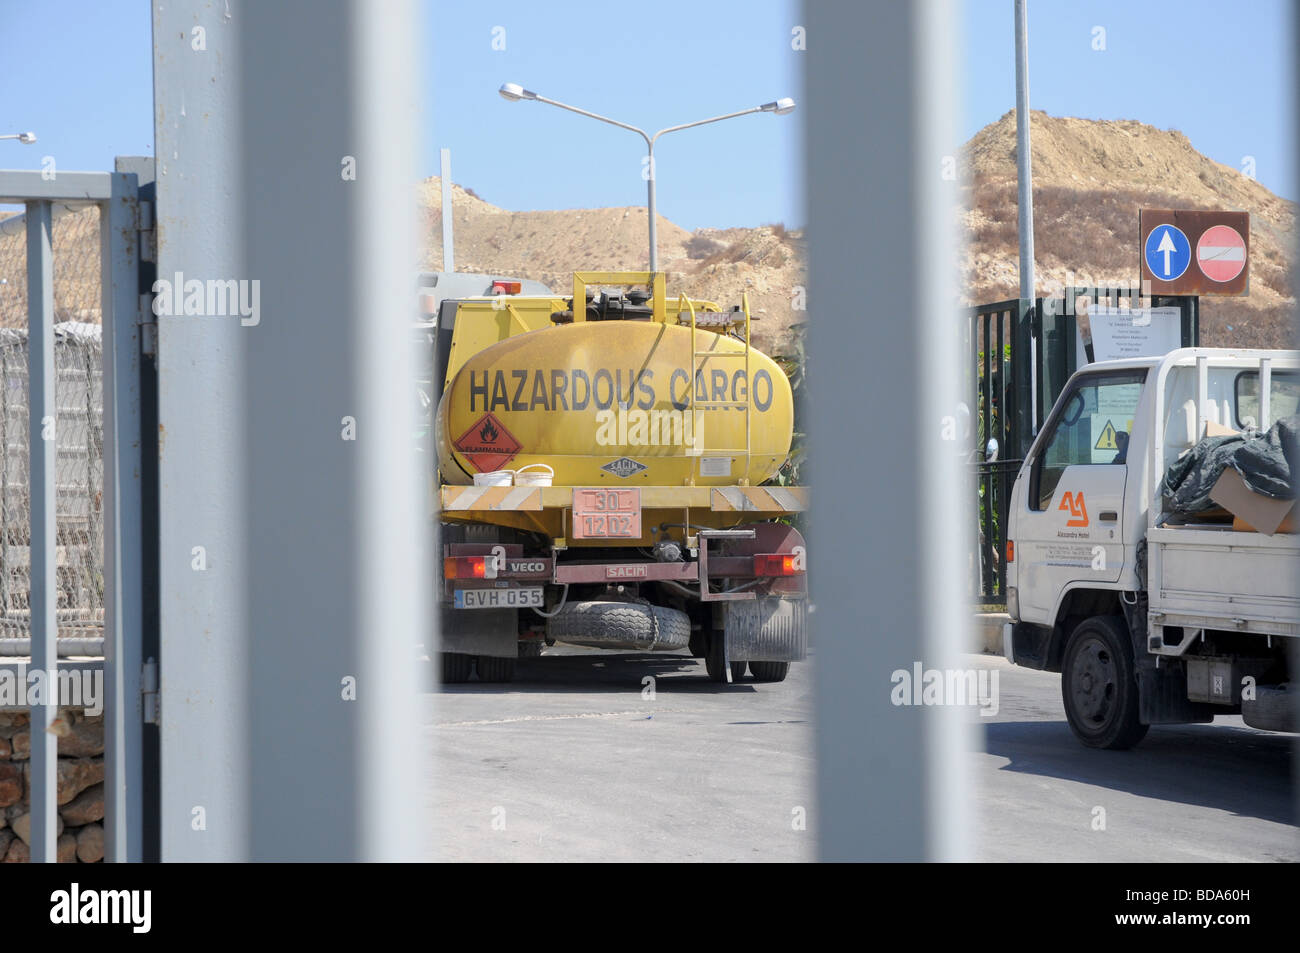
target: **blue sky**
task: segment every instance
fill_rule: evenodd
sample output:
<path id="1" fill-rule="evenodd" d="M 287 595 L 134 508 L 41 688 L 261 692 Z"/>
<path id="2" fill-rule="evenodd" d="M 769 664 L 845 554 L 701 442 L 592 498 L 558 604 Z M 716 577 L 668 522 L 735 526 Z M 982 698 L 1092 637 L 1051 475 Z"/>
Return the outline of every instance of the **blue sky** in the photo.
<path id="1" fill-rule="evenodd" d="M 790 95 L 800 99 L 800 57 L 816 54 L 815 36 L 802 54 L 791 49 L 791 28 L 799 22 L 798 5 L 784 0 L 657 0 L 656 4 L 586 0 L 430 4 L 422 74 L 432 111 L 424 122 L 425 173 L 436 173 L 438 147 L 452 148 L 454 178 L 496 205 L 518 210 L 642 204 L 646 192 L 640 169 L 644 148 L 636 135 L 537 103 L 506 103 L 495 91 L 506 80 L 651 131 Z M 1281 194 L 1295 198 L 1294 107 L 1287 0 L 1255 0 L 1227 8 L 1220 0 L 1147 0 L 1139 2 L 1029 0 L 1032 105 L 1056 115 L 1132 119 L 1185 132 L 1196 148 L 1234 168 L 1254 155 L 1258 180 Z M 0 121 L 0 132 L 37 131 L 35 146 L 0 141 L 0 167 L 39 168 L 43 155 L 54 155 L 61 170 L 109 168 L 115 154 L 148 154 L 152 146 L 149 4 L 141 0 L 0 0 Z M 802 223 L 799 113 L 790 116 L 754 115 L 667 136 L 657 145 L 659 212 L 686 227 Z M 969 0 L 960 8 L 962 139 L 1014 107 L 1012 0 Z M 1094 27 L 1105 28 L 1106 50 L 1093 50 Z M 493 49 L 494 27 L 504 27 L 505 50 Z"/>
<path id="2" fill-rule="evenodd" d="M 1257 180 L 1278 194 L 1295 200 L 1295 75 L 1291 60 L 1293 43 L 1288 0 L 1245 0 L 1231 5 L 1218 0 L 1094 0 L 1079 2 L 1029 0 L 1030 94 L 1032 106 L 1052 114 L 1098 119 L 1135 119 L 1162 129 L 1178 129 L 1187 135 L 1193 147 L 1215 160 L 1240 170 L 1243 156 L 1255 156 Z M 964 139 L 1014 107 L 1014 25 L 1012 0 L 967 0 L 961 28 L 964 59 Z M 1093 50 L 1094 28 L 1104 28 L 1105 51 Z"/>

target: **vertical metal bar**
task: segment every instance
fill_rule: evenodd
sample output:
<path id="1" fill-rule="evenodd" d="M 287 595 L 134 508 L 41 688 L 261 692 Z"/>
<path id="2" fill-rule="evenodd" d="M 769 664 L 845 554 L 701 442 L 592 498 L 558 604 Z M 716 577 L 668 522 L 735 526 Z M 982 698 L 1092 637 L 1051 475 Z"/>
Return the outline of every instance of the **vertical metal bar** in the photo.
<path id="1" fill-rule="evenodd" d="M 1300 736 L 1293 739 L 1291 755 L 1294 816 L 1300 816 Z M 1293 229 L 1291 237 L 1291 288 L 1300 287 L 1300 237 Z M 1300 311 L 1294 303 L 1291 308 L 1291 322 L 1289 339 L 1291 347 L 1300 349 Z M 1295 89 L 1300 76 L 1300 59 L 1293 54 L 1289 59 L 1289 74 L 1286 78 L 1288 89 Z M 1300 49 L 1300 17 L 1292 13 L 1291 18 L 1292 35 L 1291 50 Z M 1296 107 L 1294 98 L 1292 104 L 1292 123 L 1293 149 L 1300 146 L 1300 123 L 1295 122 Z M 1300 724 L 1300 692 L 1290 692 L 1292 699 L 1292 717 Z M 1293 166 L 1293 191 L 1300 186 L 1300 168 Z M 1293 583 L 1300 592 L 1300 564 L 1293 568 Z M 1196 336 L 1195 340 L 1199 342 L 1199 316 L 1194 313 L 1192 319 Z M 1299 932 L 1293 923 L 1290 933 L 1294 943 Z M 1197 308 L 1198 299 L 1193 299 L 1193 310 Z M 1300 619 L 1292 619 L 1299 624 Z M 1292 665 L 1296 664 L 1292 655 Z"/>
<path id="2" fill-rule="evenodd" d="M 1007 460 L 1015 457 L 1012 438 L 1009 397 L 1012 393 L 1009 384 L 1010 362 L 1004 356 L 1014 330 L 1009 313 L 1000 311 L 997 316 L 997 343 L 999 379 L 998 392 L 999 436 L 999 457 L 994 484 L 997 494 L 997 531 L 994 542 L 993 550 L 996 555 L 998 570 L 998 592 L 1004 601 L 1006 597 L 1006 580 L 1005 543 L 1007 528 L 1007 497 L 1006 474 L 1008 470 Z"/>
<path id="3" fill-rule="evenodd" d="M 455 271 L 454 258 L 454 229 L 453 188 L 451 166 L 450 149 L 444 148 L 440 152 L 440 168 L 442 203 L 442 224 L 443 268 L 444 272 L 451 273 Z"/>
<path id="4" fill-rule="evenodd" d="M 743 481 L 747 486 L 750 481 L 751 457 L 752 449 L 751 426 L 751 411 L 752 405 L 750 357 L 751 343 L 751 322 L 748 295 L 746 291 L 742 296 L 745 318 L 745 358 L 744 379 L 746 383 L 745 421 L 746 437 L 745 466 L 745 475 Z"/>
<path id="5" fill-rule="evenodd" d="M 103 480 L 102 385 L 103 343 L 101 338 L 101 352 L 97 361 L 92 348 L 88 347 L 80 352 L 86 382 L 84 408 L 86 419 L 86 439 L 83 457 L 86 470 L 86 543 L 90 554 L 82 568 L 91 588 L 106 583 L 106 577 L 102 575 L 97 584 L 95 577 L 97 565 L 102 564 L 104 549 L 103 520 Z M 101 369 L 100 379 L 101 383 L 100 410 L 97 411 L 94 390 L 96 363 Z M 85 592 L 85 609 L 94 615 L 95 597 L 89 592 Z M 100 470 L 98 478 L 100 483 L 96 485 L 97 464 Z M 103 218 L 101 213 L 101 232 Z"/>
<path id="6" fill-rule="evenodd" d="M 1205 435 L 1208 412 L 1208 356 L 1202 355 L 1197 357 L 1196 363 L 1197 379 L 1197 430 L 1193 437 L 1194 441 L 1199 440 Z"/>
<path id="7" fill-rule="evenodd" d="M 27 202 L 27 270 L 28 292 L 30 549 L 30 587 L 32 667 L 38 678 L 44 678 L 44 689 L 30 708 L 31 788 L 31 858 L 34 863 L 57 861 L 57 736 L 50 730 L 58 711 L 57 676 L 55 461 L 57 451 L 53 320 L 54 314 L 51 226 L 51 203 L 47 201 Z"/>
<path id="8" fill-rule="evenodd" d="M 964 859 L 970 833 L 967 771 L 969 727 L 958 707 L 895 705 L 892 672 L 959 667 L 971 620 L 964 591 L 950 582 L 963 577 L 974 525 L 967 472 L 937 423 L 954 414 L 962 397 L 960 344 L 950 318 L 956 278 L 947 264 L 957 260 L 949 212 L 954 196 L 930 167 L 955 139 L 949 79 L 954 66 L 952 6 L 935 0 L 904 4 L 808 1 L 801 12 L 809 34 L 820 37 L 817 55 L 805 59 L 805 159 L 811 241 L 809 282 L 821 320 L 808 329 L 820 369 L 809 434 L 821 500 L 860 498 L 877 502 L 861 507 L 815 506 L 811 516 L 820 555 L 811 565 L 811 589 L 817 593 L 815 683 L 819 855 L 826 860 Z M 845 406 L 898 406 L 914 408 L 913 425 L 900 427 L 888 467 L 862 467 L 860 449 L 835 438 Z M 913 314 L 887 351 L 872 344 L 870 326 L 854 319 L 862 287 L 870 287 L 880 313 Z M 915 556 L 904 561 L 881 553 L 863 573 L 864 540 L 912 539 Z M 870 242 L 866 255 L 857 239 L 866 220 L 891 240 Z M 845 100 L 845 88 L 874 90 L 871 100 Z M 862 605 L 873 605 L 873 625 L 862 630 Z M 865 189 L 859 183 L 884 179 L 892 187 Z M 895 145 L 887 154 L 873 146 L 883 140 Z M 844 163 L 845 154 L 863 157 L 860 163 Z"/>
<path id="9" fill-rule="evenodd" d="M 996 560 L 995 577 L 998 595 L 1005 602 L 1006 596 L 1005 533 L 1006 529 L 1005 494 L 1005 478 L 1006 466 L 1004 461 L 1000 460 L 994 464 L 991 474 L 991 482 L 994 489 L 995 501 L 993 506 L 996 522 L 996 530 L 989 542 L 990 557 Z"/>
<path id="10" fill-rule="evenodd" d="M 981 445 L 976 448 L 980 451 L 979 458 L 983 458 L 983 447 L 991 435 L 992 419 L 992 369 L 994 357 L 991 352 L 991 325 L 995 318 L 994 314 L 986 314 L 983 323 L 983 379 L 981 416 L 983 424 L 981 430 L 982 440 Z"/>
<path id="11" fill-rule="evenodd" d="M 654 139 L 647 138 L 647 156 L 648 162 L 647 195 L 649 257 L 649 271 L 657 274 L 659 267 L 657 244 L 656 174 L 654 152 Z"/>
<path id="12" fill-rule="evenodd" d="M 690 341 L 691 353 L 692 378 L 689 384 L 689 409 L 692 434 L 699 434 L 696 404 L 696 381 L 701 372 L 696 335 L 697 321 L 695 310 L 688 298 L 687 303 L 690 310 L 691 320 L 691 337 Z M 691 472 L 689 476 L 689 485 L 695 485 L 698 468 L 698 457 L 693 455 Z M 652 239 L 651 244 L 651 257 L 655 256 L 654 243 Z M 575 297 L 574 304 L 575 315 L 577 313 L 578 303 Z M 706 586 L 706 582 L 702 579 L 702 592 Z M 651 220 L 653 224 L 653 206 L 651 206 Z M 651 165 L 651 175 L 653 178 L 653 159 Z M 655 271 L 653 262 L 650 270 Z M 685 530 L 689 532 L 689 525 Z"/>
<path id="13" fill-rule="evenodd" d="M 1016 389 L 1016 431 L 1017 439 L 1015 455 L 1020 459 L 1026 456 L 1036 433 L 1034 422 L 1034 373 L 1032 365 L 1033 357 L 1033 315 L 1021 298 L 1016 305 L 1016 326 L 1014 350 L 1014 358 Z"/>
<path id="14" fill-rule="evenodd" d="M 165 861 L 233 861 L 247 859 L 247 692 L 249 673 L 244 607 L 249 568 L 244 559 L 248 521 L 243 482 L 245 395 L 239 356 L 243 338 L 259 329 L 243 327 L 237 304 L 200 316 L 175 313 L 186 283 L 247 278 L 239 253 L 240 142 L 238 121 L 239 75 L 235 30 L 247 13 L 237 0 L 227 5 L 181 0 L 153 6 L 154 140 L 158 163 L 156 210 L 158 291 L 157 338 L 158 638 L 160 799 L 159 816 L 160 857 Z M 339 157 L 355 154 L 356 141 L 338 142 L 330 168 L 333 187 L 342 191 L 357 184 L 341 179 Z M 286 55 L 279 80 L 267 81 L 262 93 L 268 101 L 280 96 L 291 68 Z M 194 27 L 206 29 L 206 50 L 197 53 L 190 45 Z M 359 163 L 359 178 L 369 174 L 363 161 Z"/>
<path id="15" fill-rule="evenodd" d="M 993 508 L 991 469 L 986 460 L 984 450 L 992 434 L 993 369 L 996 358 L 991 349 L 991 325 L 998 319 L 994 313 L 987 313 L 983 322 L 983 343 L 984 365 L 983 370 L 982 439 L 977 447 L 976 459 L 980 461 L 977 471 L 980 475 L 979 483 L 984 504 L 980 507 L 980 528 L 979 563 L 981 570 L 981 594 L 985 599 L 992 595 L 993 583 L 993 568 L 990 563 L 988 550 L 993 534 Z"/>
<path id="16" fill-rule="evenodd" d="M 418 236 L 410 193 L 416 182 L 416 131 L 422 127 L 416 51 L 416 5 L 410 0 L 386 2 L 380 17 L 366 0 L 330 0 L 313 4 L 309 17 L 295 4 L 240 3 L 230 26 L 240 49 L 236 139 L 257 147 L 243 149 L 235 205 L 240 215 L 241 278 L 260 280 L 260 323 L 239 330 L 244 442 L 230 462 L 243 487 L 242 506 L 228 514 L 248 526 L 247 545 L 237 558 L 246 586 L 240 639 L 244 642 L 249 718 L 237 757 L 246 760 L 247 855 L 255 859 L 348 860 L 417 859 L 427 851 L 427 772 L 417 696 L 430 672 L 411 663 L 416 645 L 436 641 L 428 595 L 431 525 L 421 521 L 413 532 L 411 514 L 424 513 L 428 490 L 415 446 L 414 356 L 401 333 L 376 333 L 375 314 L 410 322 L 418 317 L 410 279 L 417 266 Z M 305 174 L 293 156 L 356 154 L 360 174 L 346 183 Z M 355 440 L 343 438 L 344 417 L 355 421 Z M 311 235 L 308 255 L 300 247 L 303 233 Z"/>
<path id="17" fill-rule="evenodd" d="M 161 443 L 157 403 L 158 383 L 155 360 L 157 351 L 156 324 L 149 309 L 150 295 L 139 296 L 141 318 L 132 318 L 141 356 L 130 365 L 137 368 L 139 446 L 127 448 L 140 459 L 139 470 L 130 473 L 138 482 L 139 501 L 123 485 L 121 526 L 133 521 L 139 525 L 140 563 L 133 565 L 124 556 L 120 571 L 123 596 L 123 637 L 120 641 L 127 713 L 138 712 L 143 723 L 139 767 L 128 761 L 123 769 L 127 771 L 128 821 L 140 816 L 141 860 L 156 863 L 160 858 L 160 776 L 159 765 L 160 733 L 157 721 L 159 636 L 159 512 L 158 465 Z M 116 157 L 114 171 L 134 176 L 140 216 L 138 227 L 153 226 L 156 215 L 145 216 L 145 203 L 156 210 L 157 165 L 153 156 Z M 155 234 L 136 232 L 127 238 L 134 238 L 137 263 L 137 286 L 143 293 L 153 288 L 157 274 Z M 139 627 L 129 623 L 127 596 L 135 599 L 138 592 Z M 145 686 L 152 686 L 148 707 L 154 718 L 145 720 Z M 139 794 L 131 789 L 131 781 L 138 781 Z M 140 507 L 133 515 L 127 503 Z M 134 858 L 134 846 L 130 846 L 127 855 Z M 117 457 L 125 471 L 122 454 Z M 147 316 L 149 324 L 140 323 Z"/>
<path id="18" fill-rule="evenodd" d="M 969 440 L 966 434 L 959 434 L 958 438 L 962 443 L 961 460 L 968 460 L 972 458 L 970 451 L 978 448 L 979 385 L 981 370 L 978 352 L 978 328 L 982 319 L 980 310 L 974 308 L 968 324 L 963 359 L 965 373 L 964 384 L 969 411 L 965 423 L 970 428 Z M 977 537 L 974 541 L 977 548 L 971 570 L 973 594 L 978 595 L 983 587 Z M 979 484 L 979 471 L 976 467 L 973 490 L 978 494 Z M 969 467 L 962 475 L 969 481 Z"/>
<path id="19" fill-rule="evenodd" d="M 101 207 L 101 272 L 103 328 L 103 523 L 105 607 L 105 861 L 137 862 L 143 859 L 143 727 L 141 689 L 143 613 L 142 454 L 140 371 L 137 178 L 136 174 L 113 173 L 111 200 Z"/>
<path id="20" fill-rule="evenodd" d="M 1035 262 L 1033 220 L 1031 133 L 1031 117 L 1029 101 L 1027 16 L 1026 0 L 1014 0 L 1015 28 L 1015 70 L 1016 92 L 1018 203 L 1020 297 L 1032 300 L 1035 296 Z"/>
<path id="21" fill-rule="evenodd" d="M 978 388 L 980 371 L 978 357 L 978 329 L 981 316 L 979 310 L 973 310 L 967 327 L 966 352 L 964 356 L 965 370 L 964 380 L 967 384 L 969 413 L 968 424 L 970 428 L 970 446 L 978 445 L 976 421 L 978 412 Z M 958 436 L 964 442 L 967 437 L 964 433 Z M 968 450 L 968 446 L 963 446 L 963 451 Z"/>
<path id="22" fill-rule="evenodd" d="M 1271 358 L 1261 358 L 1259 376 L 1259 415 L 1258 426 L 1260 430 L 1268 430 L 1270 426 L 1271 406 Z"/>
<path id="23" fill-rule="evenodd" d="M 11 564 L 9 547 L 10 541 L 8 510 L 10 457 L 9 453 L 8 400 L 8 386 L 0 386 L 0 620 L 5 620 L 11 608 L 10 593 Z M 0 381 L 7 382 L 9 378 L 7 371 L 10 348 L 0 346 Z"/>
<path id="24" fill-rule="evenodd" d="M 1010 354 L 1007 369 L 1007 378 L 1005 384 L 1003 413 L 1007 423 L 1006 433 L 1007 441 L 1005 456 L 1020 457 L 1017 428 L 1017 417 L 1018 411 L 1016 377 L 1017 357 L 1017 343 L 1018 339 L 1016 318 L 1013 313 L 1006 312 L 1005 317 L 1007 324 L 1007 342 Z"/>
<path id="25" fill-rule="evenodd" d="M 1043 398 L 1044 382 L 1043 350 L 1044 344 L 1044 318 L 1041 300 L 1029 299 L 1027 303 L 1031 316 L 1032 333 L 1030 338 L 1033 399 L 1033 435 L 1038 435 L 1039 423 L 1043 418 L 1045 413 Z"/>
<path id="26" fill-rule="evenodd" d="M 996 359 L 995 370 L 997 402 L 997 420 L 996 427 L 999 444 L 999 457 L 1004 458 L 1008 455 L 1009 447 L 1006 440 L 1006 380 L 1004 354 L 1004 332 L 1005 312 L 999 312 L 990 316 L 996 324 Z"/>

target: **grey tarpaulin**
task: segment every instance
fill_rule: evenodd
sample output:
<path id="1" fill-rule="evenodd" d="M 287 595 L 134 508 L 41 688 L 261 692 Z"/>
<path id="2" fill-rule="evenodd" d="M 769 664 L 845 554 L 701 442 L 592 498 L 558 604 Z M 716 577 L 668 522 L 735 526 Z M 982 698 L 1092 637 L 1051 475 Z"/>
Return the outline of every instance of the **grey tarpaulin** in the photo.
<path id="1" fill-rule="evenodd" d="M 1210 498 L 1210 492 L 1226 467 L 1230 466 L 1240 474 L 1247 487 L 1257 493 L 1277 499 L 1291 499 L 1296 497 L 1296 475 L 1300 462 L 1300 414 L 1277 421 L 1267 432 L 1255 432 L 1203 438 L 1169 467 L 1159 489 L 1170 502 L 1172 511 L 1187 513 L 1203 511 L 1215 505 Z"/>

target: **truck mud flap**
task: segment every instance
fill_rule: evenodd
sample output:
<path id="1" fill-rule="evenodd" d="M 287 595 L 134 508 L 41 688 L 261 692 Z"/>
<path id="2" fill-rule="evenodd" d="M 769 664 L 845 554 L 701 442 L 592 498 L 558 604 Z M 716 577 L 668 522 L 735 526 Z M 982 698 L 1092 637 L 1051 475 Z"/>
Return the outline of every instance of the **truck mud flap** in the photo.
<path id="1" fill-rule="evenodd" d="M 1157 668 L 1153 658 L 1140 659 L 1137 665 L 1137 676 L 1139 687 L 1139 721 L 1147 725 L 1205 723 L 1212 722 L 1217 706 L 1190 701 L 1187 696 L 1187 680 L 1184 667 L 1174 664 L 1164 664 Z"/>
<path id="2" fill-rule="evenodd" d="M 443 606 L 440 615 L 441 651 L 494 657 L 515 658 L 518 654 L 518 609 L 491 609 L 457 610 Z"/>
<path id="3" fill-rule="evenodd" d="M 751 601 L 726 602 L 726 617 L 724 627 L 727 643 L 727 658 L 733 661 L 803 661 L 807 656 L 807 600 L 790 600 L 778 598 L 764 598 Z"/>
<path id="4" fill-rule="evenodd" d="M 1023 622 L 1010 622 L 1006 624 L 1010 629 L 1009 639 L 1004 635 L 1004 654 L 1008 653 L 1008 661 L 1021 666 L 1041 670 L 1047 669 L 1050 661 L 1049 656 L 1054 632 L 1051 628 Z"/>

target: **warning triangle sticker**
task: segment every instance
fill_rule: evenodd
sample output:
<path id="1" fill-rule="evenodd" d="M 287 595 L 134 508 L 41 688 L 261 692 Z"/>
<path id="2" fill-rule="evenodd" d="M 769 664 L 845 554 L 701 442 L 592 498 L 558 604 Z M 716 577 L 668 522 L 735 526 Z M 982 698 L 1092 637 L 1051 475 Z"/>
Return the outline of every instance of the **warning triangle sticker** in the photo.
<path id="1" fill-rule="evenodd" d="M 1099 450 L 1119 450 L 1116 439 L 1116 431 L 1111 421 L 1108 419 L 1096 444 L 1094 449 Z"/>
<path id="2" fill-rule="evenodd" d="M 482 417 L 452 444 L 480 473 L 501 469 L 520 451 L 521 445 L 495 415 L 489 413 Z"/>

